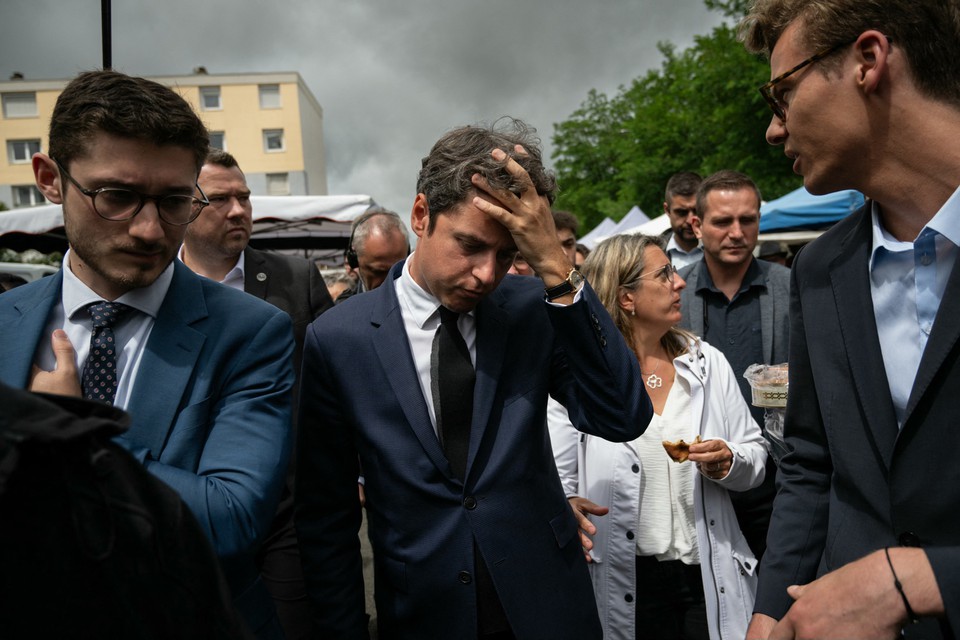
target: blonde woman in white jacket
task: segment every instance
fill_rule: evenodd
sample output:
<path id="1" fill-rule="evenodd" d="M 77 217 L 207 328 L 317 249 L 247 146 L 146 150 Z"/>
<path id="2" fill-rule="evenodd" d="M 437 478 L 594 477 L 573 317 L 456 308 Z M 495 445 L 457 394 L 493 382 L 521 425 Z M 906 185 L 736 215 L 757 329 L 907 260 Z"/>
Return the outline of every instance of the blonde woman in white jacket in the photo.
<path id="1" fill-rule="evenodd" d="M 767 445 L 740 392 L 730 365 L 719 351 L 674 326 L 680 319 L 679 294 L 685 284 L 670 263 L 657 237 L 621 235 L 606 240 L 588 258 L 582 269 L 636 354 L 656 413 L 643 436 L 630 443 L 613 443 L 577 432 L 559 411 L 548 412 L 556 462 L 565 490 L 581 526 L 581 538 L 590 568 L 605 639 L 743 639 L 754 603 L 757 562 L 739 529 L 728 493 L 758 486 L 764 475 Z M 673 463 L 662 446 L 662 440 L 693 442 L 698 435 L 704 442 L 691 445 L 687 463 Z"/>

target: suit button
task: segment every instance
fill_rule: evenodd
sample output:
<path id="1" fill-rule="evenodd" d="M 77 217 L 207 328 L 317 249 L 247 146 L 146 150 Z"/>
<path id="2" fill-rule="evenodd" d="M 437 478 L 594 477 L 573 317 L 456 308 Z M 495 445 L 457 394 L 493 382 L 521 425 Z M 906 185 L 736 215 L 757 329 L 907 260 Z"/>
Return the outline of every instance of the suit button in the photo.
<path id="1" fill-rule="evenodd" d="M 745 562 L 744 565 L 747 570 L 749 570 L 751 569 L 751 565 L 749 562 Z"/>
<path id="2" fill-rule="evenodd" d="M 724 587 L 720 587 L 719 592 L 720 594 L 724 594 L 725 593 L 725 589 Z"/>
<path id="3" fill-rule="evenodd" d="M 634 473 L 638 473 L 640 470 L 640 468 L 638 464 L 633 464 L 631 468 L 631 469 Z"/>
<path id="4" fill-rule="evenodd" d="M 921 542 L 919 536 L 913 532 L 904 532 L 899 535 L 899 541 L 901 546 L 910 547 L 917 547 L 921 546 Z"/>
<path id="5" fill-rule="evenodd" d="M 458 581 L 463 584 L 470 584 L 472 581 L 472 577 L 470 573 L 466 571 L 460 571 L 458 574 Z"/>
<path id="6" fill-rule="evenodd" d="M 477 507 L 477 503 L 476 499 L 472 496 L 467 496 L 463 501 L 464 507 L 469 510 L 473 510 Z"/>
<path id="7" fill-rule="evenodd" d="M 602 347 L 606 347 L 607 345 L 607 339 L 604 337 L 606 336 L 601 336 L 600 339 L 600 343 Z"/>
<path id="8" fill-rule="evenodd" d="M 632 531 L 628 531 L 626 534 L 626 536 L 629 540 L 633 540 L 635 536 L 633 532 Z"/>
<path id="9" fill-rule="evenodd" d="M 632 603 L 634 599 L 632 594 L 629 594 L 629 593 L 625 595 L 625 598 L 624 598 L 627 603 Z"/>

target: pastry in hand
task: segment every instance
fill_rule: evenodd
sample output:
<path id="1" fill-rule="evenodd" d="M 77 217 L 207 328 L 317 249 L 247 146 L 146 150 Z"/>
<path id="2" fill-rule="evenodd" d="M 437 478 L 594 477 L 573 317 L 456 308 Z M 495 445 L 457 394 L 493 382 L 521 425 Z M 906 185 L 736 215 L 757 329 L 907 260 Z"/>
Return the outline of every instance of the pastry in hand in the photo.
<path id="1" fill-rule="evenodd" d="M 676 442 L 666 441 L 661 442 L 668 455 L 676 462 L 681 463 L 686 461 L 689 456 L 689 450 L 690 444 L 697 444 L 702 442 L 701 436 L 697 435 L 693 442 L 689 444 L 682 439 Z"/>

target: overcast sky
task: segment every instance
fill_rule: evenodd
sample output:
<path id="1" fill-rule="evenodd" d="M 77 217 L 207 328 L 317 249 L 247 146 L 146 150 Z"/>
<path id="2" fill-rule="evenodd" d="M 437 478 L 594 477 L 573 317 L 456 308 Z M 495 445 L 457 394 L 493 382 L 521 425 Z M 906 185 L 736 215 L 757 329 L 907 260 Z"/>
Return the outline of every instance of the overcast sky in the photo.
<path id="1" fill-rule="evenodd" d="M 371 0 L 113 0 L 113 67 L 133 75 L 185 75 L 201 64 L 211 73 L 298 71 L 323 108 L 329 190 L 331 194 L 363 193 L 408 217 L 420 160 L 443 132 L 461 124 L 492 121 L 505 114 L 521 118 L 538 129 L 550 158 L 553 125 L 568 118 L 593 88 L 611 95 L 621 86 L 663 62 L 655 44 L 666 40 L 685 49 L 696 35 L 708 33 L 723 17 L 706 9 L 701 0 Z M 0 0 L 0 78 L 19 70 L 29 79 L 61 79 L 101 65 L 100 0 Z"/>

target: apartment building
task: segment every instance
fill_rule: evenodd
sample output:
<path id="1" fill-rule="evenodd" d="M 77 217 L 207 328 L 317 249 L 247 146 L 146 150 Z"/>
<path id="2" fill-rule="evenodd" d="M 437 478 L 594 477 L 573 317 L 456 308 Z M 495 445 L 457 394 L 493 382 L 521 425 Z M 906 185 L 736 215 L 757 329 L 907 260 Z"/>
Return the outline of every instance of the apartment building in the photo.
<path id="1" fill-rule="evenodd" d="M 226 150 L 235 156 L 243 169 L 252 192 L 257 195 L 327 195 L 322 108 L 297 72 L 226 74 L 209 74 L 199 66 L 192 75 L 151 77 L 156 81 L 176 89 L 192 104 L 209 129 L 212 146 Z M 45 203 L 34 184 L 31 163 L 33 153 L 46 150 L 50 116 L 57 98 L 68 80 L 25 80 L 15 76 L 10 81 L 0 82 L 0 136 L 5 152 L 0 161 L 0 201 L 10 209 Z"/>

